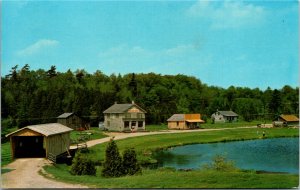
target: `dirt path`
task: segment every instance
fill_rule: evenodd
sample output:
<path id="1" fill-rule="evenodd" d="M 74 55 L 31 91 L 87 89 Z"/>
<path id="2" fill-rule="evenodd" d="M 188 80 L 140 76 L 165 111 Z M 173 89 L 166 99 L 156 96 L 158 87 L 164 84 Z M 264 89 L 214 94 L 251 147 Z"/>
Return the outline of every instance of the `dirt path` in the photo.
<path id="1" fill-rule="evenodd" d="M 1 188 L 88 188 L 85 186 L 77 185 L 73 184 L 69 184 L 48 179 L 42 176 L 38 173 L 42 168 L 44 166 L 51 163 L 49 161 L 43 158 L 26 158 L 22 159 L 18 159 L 2 168 L 13 169 L 12 171 L 2 174 L 1 179 L 2 184 Z M 124 139 L 134 137 L 150 135 L 161 134 L 184 133 L 199 132 L 219 130 L 230 130 L 228 129 L 234 130 L 239 128 L 222 128 L 220 129 L 208 129 L 186 130 L 171 130 L 152 132 L 125 133 L 111 132 L 113 133 L 107 133 L 108 137 L 100 139 L 88 141 L 87 146 L 89 147 L 106 142 L 110 140 L 113 135 L 116 140 Z M 251 127 L 238 127 L 241 128 L 256 128 L 256 126 Z M 76 146 L 72 146 L 69 148 L 76 148 Z"/>
<path id="2" fill-rule="evenodd" d="M 12 169 L 14 170 L 3 174 L 2 174 L 1 178 L 1 182 L 2 182 L 1 188 L 56 188 L 87 188 L 86 186 L 70 184 L 54 181 L 41 176 L 38 172 L 43 168 L 41 167 L 50 163 L 49 161 L 43 158 L 24 158 L 22 159 L 18 159 L 4 167 L 2 168 Z"/>

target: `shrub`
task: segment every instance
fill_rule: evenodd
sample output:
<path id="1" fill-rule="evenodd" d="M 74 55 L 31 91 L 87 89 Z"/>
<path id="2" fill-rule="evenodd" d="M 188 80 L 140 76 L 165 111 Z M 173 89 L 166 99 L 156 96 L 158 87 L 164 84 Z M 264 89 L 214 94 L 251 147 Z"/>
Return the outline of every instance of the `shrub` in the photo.
<path id="1" fill-rule="evenodd" d="M 84 156 L 81 152 L 77 152 L 79 153 L 76 153 L 75 157 L 72 162 L 71 171 L 70 171 L 72 175 L 96 175 L 96 170 L 95 163 L 89 159 Z"/>
<path id="2" fill-rule="evenodd" d="M 114 140 L 112 139 L 111 139 L 106 148 L 106 152 L 105 159 L 103 166 L 102 175 L 104 177 L 119 177 L 123 175 L 122 160 L 117 146 Z"/>
<path id="3" fill-rule="evenodd" d="M 133 149 L 127 149 L 124 151 L 123 158 L 123 171 L 124 175 L 133 175 L 137 173 L 141 173 L 141 168 L 137 160 L 136 155 L 136 151 Z"/>
<path id="4" fill-rule="evenodd" d="M 226 157 L 222 155 L 217 155 L 213 158 L 213 162 L 212 163 L 203 165 L 203 168 L 208 170 L 225 171 L 235 171 L 238 169 L 235 166 L 233 161 L 227 161 Z"/>

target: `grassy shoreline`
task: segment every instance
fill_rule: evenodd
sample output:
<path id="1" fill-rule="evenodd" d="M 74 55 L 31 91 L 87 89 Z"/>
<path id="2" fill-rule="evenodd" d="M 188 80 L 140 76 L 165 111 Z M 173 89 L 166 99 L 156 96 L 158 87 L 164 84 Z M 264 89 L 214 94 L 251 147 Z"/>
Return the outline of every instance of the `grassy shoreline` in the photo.
<path id="1" fill-rule="evenodd" d="M 291 188 L 299 185 L 299 175 L 287 174 L 276 174 L 264 173 L 258 174 L 254 171 L 245 171 L 223 172 L 196 170 L 187 172 L 164 168 L 155 170 L 143 169 L 143 175 L 129 176 L 118 178 L 104 178 L 100 176 L 101 166 L 98 166 L 98 171 L 96 176 L 73 176 L 68 172 L 69 166 L 60 164 L 53 166 L 46 166 L 44 170 L 57 180 L 73 183 L 78 183 L 92 187 L 112 188 Z M 246 140 L 259 139 L 262 135 L 263 130 L 266 134 L 266 138 L 289 137 L 299 137 L 299 129 L 283 128 L 265 129 L 253 128 L 251 129 L 232 129 L 216 131 L 210 131 L 190 133 L 164 134 L 152 135 L 147 136 L 130 138 L 116 141 L 121 153 L 126 147 L 135 147 L 140 162 L 153 162 L 152 155 L 153 151 L 168 148 L 174 146 L 180 146 L 188 144 L 203 143 L 226 142 L 236 140 Z M 106 143 L 91 147 L 88 156 L 93 160 L 98 162 L 104 159 L 104 152 Z"/>

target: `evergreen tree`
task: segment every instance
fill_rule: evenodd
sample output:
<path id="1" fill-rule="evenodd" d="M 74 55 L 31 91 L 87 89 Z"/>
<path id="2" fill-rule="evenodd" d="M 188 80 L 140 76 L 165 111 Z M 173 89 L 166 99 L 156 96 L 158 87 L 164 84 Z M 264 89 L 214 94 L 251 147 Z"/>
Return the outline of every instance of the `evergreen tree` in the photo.
<path id="1" fill-rule="evenodd" d="M 108 144 L 106 150 L 105 161 L 103 166 L 102 175 L 102 176 L 107 177 L 119 177 L 123 175 L 122 160 L 117 146 L 115 142 L 112 138 Z"/>
<path id="2" fill-rule="evenodd" d="M 96 175 L 96 170 L 95 163 L 90 160 L 87 158 L 79 151 L 80 152 L 77 152 L 74 159 L 73 159 L 70 173 L 73 175 Z"/>
<path id="3" fill-rule="evenodd" d="M 136 151 L 133 149 L 127 149 L 124 151 L 123 158 L 123 170 L 125 175 L 133 175 L 137 173 L 141 173 L 141 168 L 137 160 L 136 155 Z"/>

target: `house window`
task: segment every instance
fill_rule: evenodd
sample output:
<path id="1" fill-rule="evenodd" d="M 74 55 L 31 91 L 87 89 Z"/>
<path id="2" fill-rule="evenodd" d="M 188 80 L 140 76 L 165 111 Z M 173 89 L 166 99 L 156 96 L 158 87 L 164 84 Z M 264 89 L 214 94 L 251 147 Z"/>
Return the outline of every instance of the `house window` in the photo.
<path id="1" fill-rule="evenodd" d="M 143 118 L 142 115 L 143 117 L 142 113 L 138 113 L 137 116 L 137 118 Z"/>
<path id="2" fill-rule="evenodd" d="M 116 117 L 117 118 L 119 118 L 119 114 L 117 112 Z"/>
<path id="3" fill-rule="evenodd" d="M 131 114 L 130 113 L 126 113 L 125 116 L 127 118 L 131 118 Z"/>
<path id="4" fill-rule="evenodd" d="M 124 124 L 124 128 L 129 128 L 129 121 L 125 121 Z"/>
<path id="5" fill-rule="evenodd" d="M 143 127 L 143 121 L 139 121 L 138 123 L 138 127 L 141 128 Z"/>
<path id="6" fill-rule="evenodd" d="M 177 120 L 177 126 L 179 126 L 179 122 Z"/>

